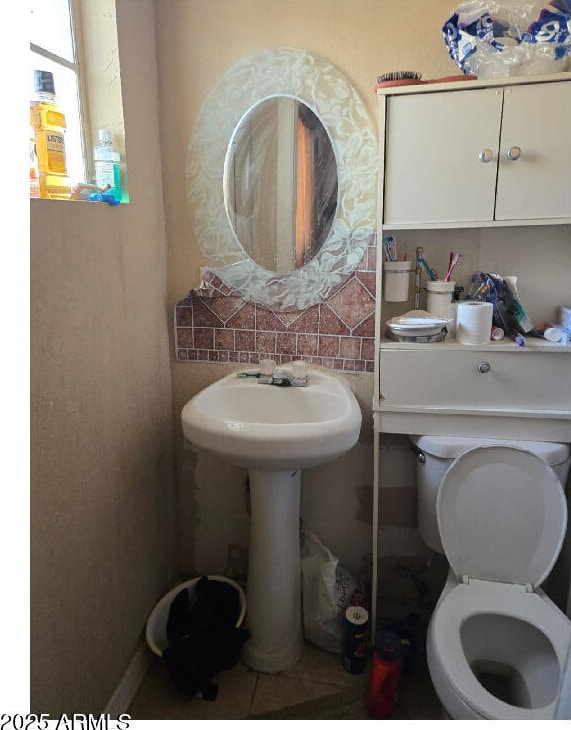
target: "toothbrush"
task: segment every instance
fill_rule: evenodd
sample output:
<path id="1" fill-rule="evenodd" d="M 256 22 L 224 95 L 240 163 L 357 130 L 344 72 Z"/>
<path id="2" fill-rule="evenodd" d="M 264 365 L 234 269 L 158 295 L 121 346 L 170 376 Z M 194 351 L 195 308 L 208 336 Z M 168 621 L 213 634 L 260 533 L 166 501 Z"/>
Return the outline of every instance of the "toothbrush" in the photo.
<path id="1" fill-rule="evenodd" d="M 449 282 L 453 271 L 455 269 L 462 257 L 463 256 L 459 253 L 450 252 L 449 265 L 447 273 L 444 279 L 445 282 Z"/>
<path id="2" fill-rule="evenodd" d="M 436 281 L 437 277 L 434 272 L 429 266 L 424 257 L 421 256 L 417 258 L 417 260 L 425 269 L 431 281 Z"/>
<path id="3" fill-rule="evenodd" d="M 394 236 L 389 236 L 384 239 L 383 244 L 384 242 L 385 256 L 386 260 L 392 262 L 397 261 L 397 257 L 396 242 Z"/>

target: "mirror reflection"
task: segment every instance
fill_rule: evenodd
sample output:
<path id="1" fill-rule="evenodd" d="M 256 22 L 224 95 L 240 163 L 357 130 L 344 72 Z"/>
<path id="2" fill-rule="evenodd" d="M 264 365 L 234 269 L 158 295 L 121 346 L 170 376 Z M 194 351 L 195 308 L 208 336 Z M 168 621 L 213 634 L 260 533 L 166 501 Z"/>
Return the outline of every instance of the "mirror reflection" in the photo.
<path id="1" fill-rule="evenodd" d="M 337 211 L 338 183 L 337 165 L 331 140 L 323 124 L 310 107 L 294 97 L 284 95 L 264 99 L 247 111 L 232 136 L 226 155 L 224 174 L 224 202 L 229 222 L 242 247 L 257 264 L 272 272 L 287 273 L 302 267 L 314 258 L 329 235 Z"/>

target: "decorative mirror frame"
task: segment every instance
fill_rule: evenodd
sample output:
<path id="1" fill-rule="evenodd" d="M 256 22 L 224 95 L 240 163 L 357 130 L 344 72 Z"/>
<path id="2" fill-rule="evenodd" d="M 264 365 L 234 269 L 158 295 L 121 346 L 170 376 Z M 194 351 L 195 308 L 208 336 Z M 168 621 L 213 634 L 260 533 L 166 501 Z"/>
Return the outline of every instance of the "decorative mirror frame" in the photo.
<path id="1" fill-rule="evenodd" d="M 305 308 L 323 301 L 356 268 L 375 232 L 378 159 L 375 126 L 360 98 L 347 80 L 328 62 L 299 49 L 281 48 L 261 51 L 245 58 L 233 66 L 210 92 L 201 109 L 188 148 L 186 175 L 187 204 L 197 240 L 212 271 L 229 287 L 246 299 L 280 311 Z M 227 216 L 224 198 L 224 170 L 227 151 L 235 129 L 249 109 L 267 97 L 285 95 L 299 99 L 315 112 L 328 132 L 335 152 L 338 174 L 338 207 L 329 235 L 314 258 L 300 269 L 280 274 L 266 270 L 249 257 L 237 238 Z"/>

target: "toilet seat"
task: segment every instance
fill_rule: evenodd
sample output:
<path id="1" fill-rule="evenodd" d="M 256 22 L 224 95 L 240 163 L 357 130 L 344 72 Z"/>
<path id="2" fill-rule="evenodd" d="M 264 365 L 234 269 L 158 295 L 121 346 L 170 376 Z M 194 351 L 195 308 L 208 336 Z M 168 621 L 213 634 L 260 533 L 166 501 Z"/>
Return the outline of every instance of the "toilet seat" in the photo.
<path id="1" fill-rule="evenodd" d="M 431 618 L 428 641 L 429 664 L 434 683 L 462 713 L 486 719 L 552 719 L 557 701 L 557 693 L 550 702 L 538 701 L 541 706 L 526 708 L 504 702 L 485 689 L 470 666 L 463 645 L 462 626 L 470 617 L 485 616 L 492 621 L 505 616 L 513 629 L 517 619 L 530 627 L 529 632 L 552 649 L 550 669 L 560 676 L 571 639 L 571 621 L 543 594 L 534 591 L 549 574 L 559 554 L 566 530 L 567 514 L 565 495 L 556 474 L 543 460 L 526 450 L 513 446 L 479 446 L 464 453 L 453 462 L 442 480 L 437 497 L 437 517 L 443 548 L 459 583 L 442 596 Z"/>
<path id="2" fill-rule="evenodd" d="M 449 687 L 453 687 L 458 698 L 482 719 L 517 720 L 522 719 L 533 720 L 553 718 L 557 701 L 556 691 L 552 702 L 537 708 L 523 708 L 503 702 L 485 689 L 474 674 L 466 658 L 461 638 L 461 626 L 469 617 L 484 614 L 507 617 L 520 620 L 534 627 L 546 637 L 552 645 L 561 674 L 571 639 L 571 621 L 548 599 L 534 592 L 526 592 L 525 587 L 476 580 L 467 584 L 458 584 L 441 599 L 431 619 L 429 633 L 429 642 L 432 646 L 432 661 L 437 663 L 436 670 Z"/>
<path id="3" fill-rule="evenodd" d="M 567 521 L 567 507 L 564 491 L 553 469 L 537 456 L 526 450 L 513 446 L 477 446 L 462 454 L 453 462 L 441 482 L 436 503 L 438 525 L 445 554 L 455 575 L 461 580 L 464 576 L 507 583 L 515 583 L 537 587 L 549 575 L 563 544 Z"/>

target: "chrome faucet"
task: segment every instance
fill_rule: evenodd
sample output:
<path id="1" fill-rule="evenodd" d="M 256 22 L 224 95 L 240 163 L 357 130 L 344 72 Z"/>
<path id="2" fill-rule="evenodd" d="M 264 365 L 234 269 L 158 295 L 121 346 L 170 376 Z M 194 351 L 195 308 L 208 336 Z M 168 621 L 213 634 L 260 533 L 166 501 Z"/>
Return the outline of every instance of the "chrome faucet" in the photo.
<path id="1" fill-rule="evenodd" d="M 281 366 L 277 366 L 272 359 L 260 360 L 260 374 L 259 383 L 264 384 L 269 384 L 288 387 L 290 386 L 301 387 L 308 385 L 308 377 L 307 364 L 301 360 L 295 361 L 291 363 L 291 369 L 287 369 Z"/>

